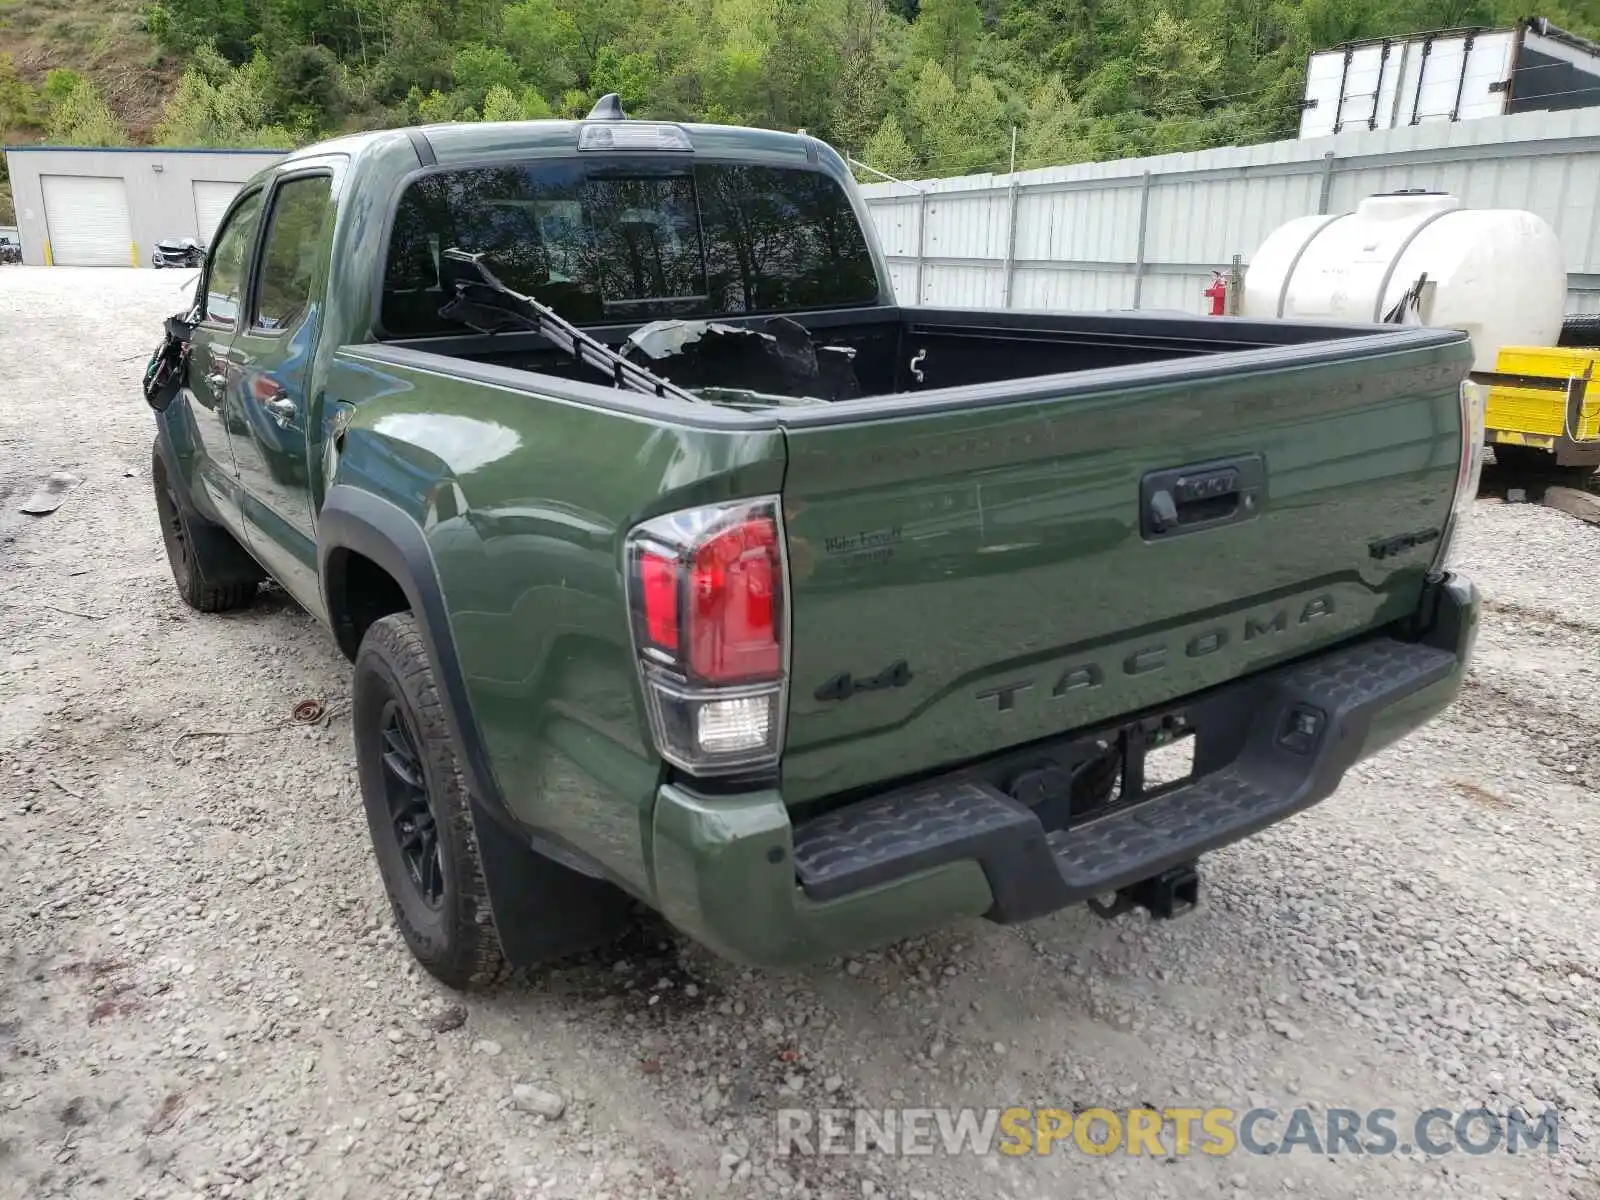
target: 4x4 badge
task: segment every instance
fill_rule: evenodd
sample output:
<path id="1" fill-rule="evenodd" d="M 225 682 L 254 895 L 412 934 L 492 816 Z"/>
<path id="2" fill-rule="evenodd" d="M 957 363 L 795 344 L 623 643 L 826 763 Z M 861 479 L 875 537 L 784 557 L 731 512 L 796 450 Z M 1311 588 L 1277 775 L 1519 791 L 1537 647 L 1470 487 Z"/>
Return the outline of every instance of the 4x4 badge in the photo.
<path id="1" fill-rule="evenodd" d="M 903 687 L 911 681 L 912 673 L 907 662 L 902 659 L 873 676 L 857 679 L 847 672 L 835 675 L 817 689 L 813 695 L 819 701 L 842 700 L 861 692 Z"/>

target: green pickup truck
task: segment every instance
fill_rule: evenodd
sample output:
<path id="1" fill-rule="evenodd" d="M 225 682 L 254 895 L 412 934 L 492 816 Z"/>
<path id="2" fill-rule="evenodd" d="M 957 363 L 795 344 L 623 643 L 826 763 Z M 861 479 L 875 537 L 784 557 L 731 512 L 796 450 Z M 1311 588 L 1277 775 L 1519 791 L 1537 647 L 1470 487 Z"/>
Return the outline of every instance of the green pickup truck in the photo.
<path id="1" fill-rule="evenodd" d="M 156 407 L 155 500 L 180 594 L 207 613 L 247 605 L 268 576 L 325 624 L 352 665 L 353 737 L 371 838 L 397 923 L 419 962 L 449 985 L 468 988 L 611 937 L 641 901 L 722 956 L 753 964 L 791 964 L 861 949 L 969 916 L 1014 923 L 1084 901 L 1108 918 L 1136 904 L 1161 918 L 1197 902 L 1199 857 L 1323 800 L 1351 765 L 1440 713 L 1460 689 L 1476 629 L 1477 593 L 1444 562 L 1476 490 L 1481 413 L 1465 384 L 1472 353 L 1460 332 L 1114 312 L 1086 314 L 900 307 L 863 203 L 839 154 L 805 134 L 630 120 L 608 98 L 586 120 L 450 125 L 356 135 L 294 152 L 245 186 L 216 231 L 191 312 L 175 320 L 174 383 Z"/>

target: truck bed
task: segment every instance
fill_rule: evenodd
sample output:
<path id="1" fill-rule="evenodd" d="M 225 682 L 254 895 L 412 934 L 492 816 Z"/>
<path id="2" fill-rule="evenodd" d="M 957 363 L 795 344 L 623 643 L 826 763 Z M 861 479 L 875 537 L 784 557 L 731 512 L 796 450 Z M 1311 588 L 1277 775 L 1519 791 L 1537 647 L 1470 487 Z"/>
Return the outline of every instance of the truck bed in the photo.
<path id="1" fill-rule="evenodd" d="M 818 343 L 851 347 L 863 398 L 1045 378 L 1108 369 L 1171 363 L 1177 374 L 1190 375 L 1193 359 L 1256 352 L 1251 358 L 1216 364 L 1219 369 L 1313 357 L 1340 357 L 1353 351 L 1352 338 L 1366 352 L 1397 342 L 1413 344 L 1415 336 L 1392 326 L 1329 326 L 1305 322 L 1207 318 L 1151 312 L 1051 313 L 965 309 L 873 307 L 868 315 L 853 309 L 794 315 Z M 592 383 L 599 379 L 592 369 L 555 350 L 535 333 L 500 333 L 392 341 L 385 345 L 491 366 Z M 621 347 L 635 325 L 589 326 L 586 331 L 613 347 Z M 758 325 L 760 318 L 728 318 L 720 323 L 738 326 Z M 1148 375 L 1151 383 L 1175 374 L 1172 368 Z M 668 364 L 652 368 L 670 381 L 674 372 Z M 975 402 L 1005 398 L 986 393 L 968 398 Z"/>
<path id="2" fill-rule="evenodd" d="M 883 782 L 886 761 L 907 777 L 1161 705 L 1383 629 L 1413 614 L 1448 523 L 1461 456 L 1460 386 L 1471 355 L 1464 334 L 1418 327 L 1344 328 L 1144 314 L 1029 314 L 915 308 L 806 317 L 817 338 L 854 345 L 865 397 L 838 403 L 748 411 L 599 387 L 519 334 L 358 348 L 365 363 L 406 377 L 416 371 L 619 414 L 656 426 L 782 435 L 787 548 L 792 570 L 791 675 L 783 780 L 785 798 L 802 803 Z M 598 424 L 564 470 L 615 471 Z M 650 507 L 673 504 L 670 466 Z M 1178 497 L 1163 529 L 1158 496 Z"/>

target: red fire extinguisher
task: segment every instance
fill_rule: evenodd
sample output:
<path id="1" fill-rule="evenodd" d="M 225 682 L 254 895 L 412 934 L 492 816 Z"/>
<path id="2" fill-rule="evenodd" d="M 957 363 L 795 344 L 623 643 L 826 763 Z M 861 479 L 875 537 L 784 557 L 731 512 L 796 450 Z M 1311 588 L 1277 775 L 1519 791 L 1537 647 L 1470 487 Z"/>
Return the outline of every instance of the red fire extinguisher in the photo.
<path id="1" fill-rule="evenodd" d="M 1208 315 L 1218 316 L 1225 315 L 1228 289 L 1228 284 L 1223 274 L 1218 271 L 1213 271 L 1214 279 L 1210 286 L 1203 291 L 1203 295 L 1211 301 Z"/>

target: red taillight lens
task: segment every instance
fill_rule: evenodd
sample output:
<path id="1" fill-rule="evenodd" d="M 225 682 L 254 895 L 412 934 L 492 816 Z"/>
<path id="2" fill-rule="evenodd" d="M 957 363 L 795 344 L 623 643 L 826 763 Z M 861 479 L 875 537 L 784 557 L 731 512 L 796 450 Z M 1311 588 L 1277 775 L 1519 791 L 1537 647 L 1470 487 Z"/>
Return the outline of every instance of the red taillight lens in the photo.
<path id="1" fill-rule="evenodd" d="M 647 550 L 640 553 L 638 561 L 639 583 L 645 636 L 649 643 L 660 649 L 675 652 L 679 649 L 679 562 Z"/>
<path id="2" fill-rule="evenodd" d="M 700 776 L 776 765 L 783 741 L 787 696 L 784 654 L 786 588 L 780 508 L 775 496 L 672 513 L 636 527 L 627 538 L 628 583 L 642 689 L 653 740 L 663 758 Z"/>
<path id="3" fill-rule="evenodd" d="M 774 678 L 781 669 L 781 648 L 778 629 L 779 603 L 776 591 L 781 578 L 777 528 L 769 518 L 755 517 L 720 532 L 695 550 L 691 578 L 692 613 L 688 626 L 688 665 L 693 675 L 708 682 L 725 683 Z"/>

